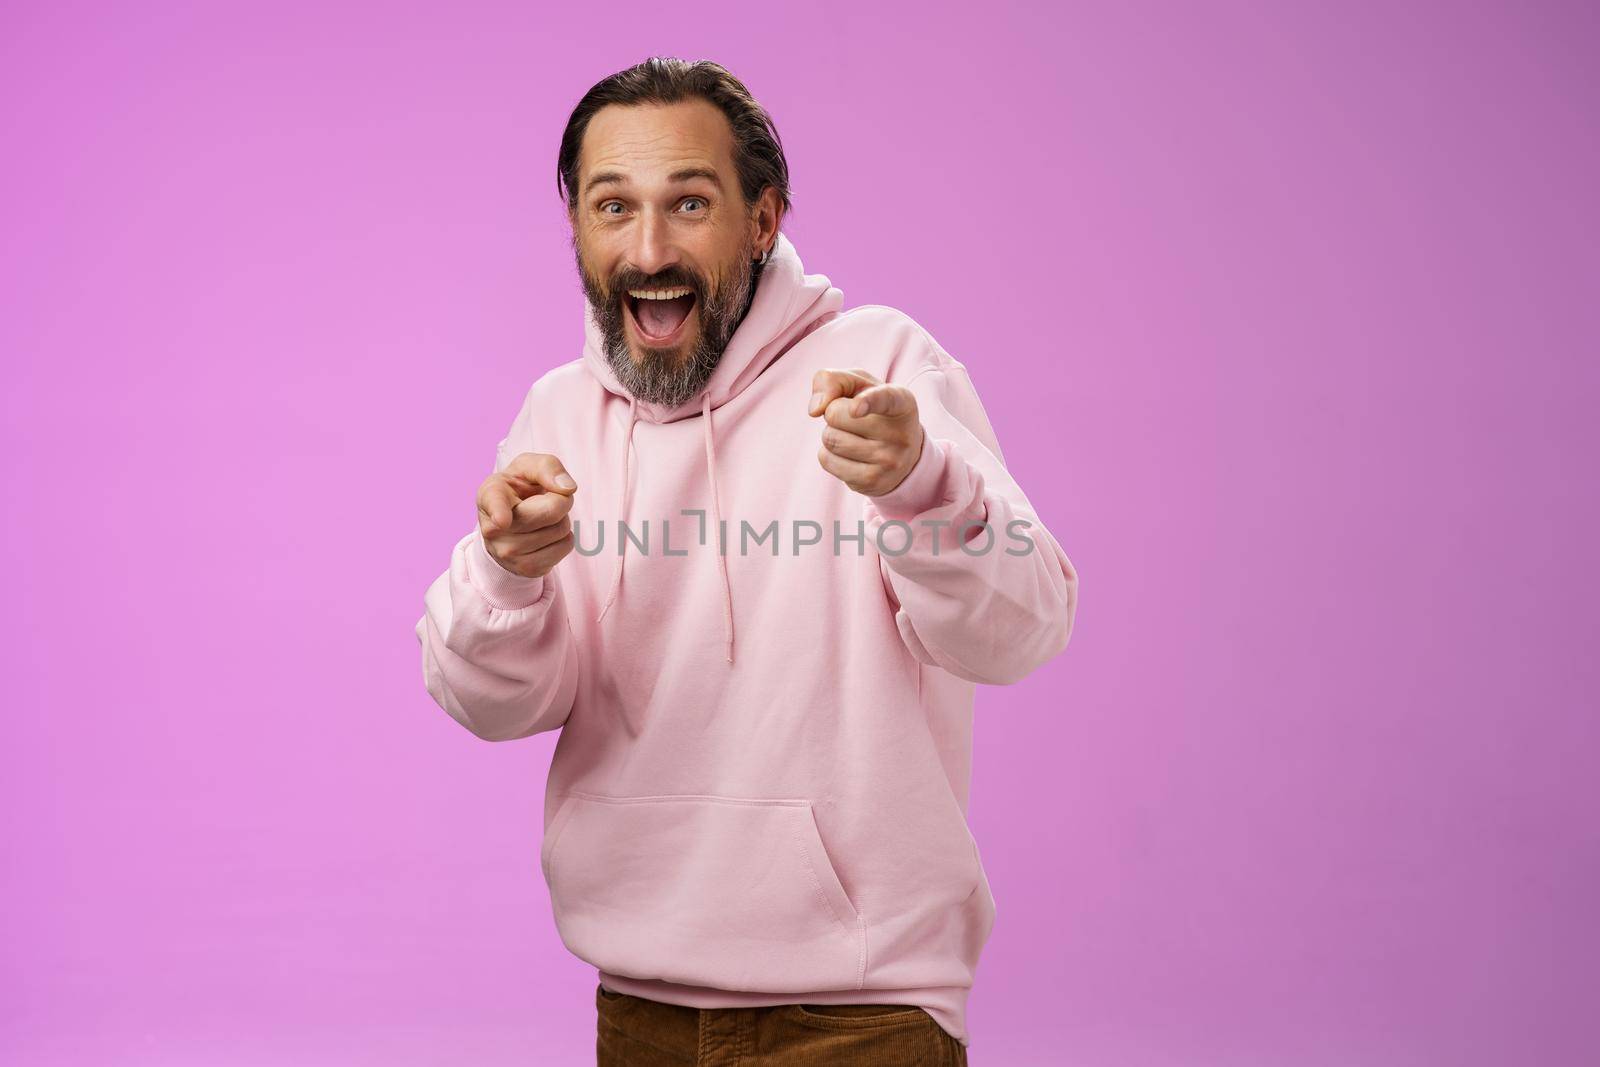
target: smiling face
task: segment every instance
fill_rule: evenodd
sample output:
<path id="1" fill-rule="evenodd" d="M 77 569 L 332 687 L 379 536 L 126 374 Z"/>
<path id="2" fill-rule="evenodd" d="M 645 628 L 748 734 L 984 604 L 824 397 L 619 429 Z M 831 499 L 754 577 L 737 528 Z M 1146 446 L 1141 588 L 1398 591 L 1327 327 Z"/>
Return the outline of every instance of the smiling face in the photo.
<path id="1" fill-rule="evenodd" d="M 779 218 L 777 191 L 768 186 L 754 204 L 745 203 L 735 166 L 733 133 L 727 117 L 712 103 L 698 98 L 675 103 L 604 107 L 593 115 L 584 133 L 579 157 L 577 206 L 570 219 L 579 273 L 605 343 L 607 358 L 622 385 L 639 399 L 674 407 L 692 398 L 709 378 L 752 300 L 761 267 L 755 262 L 775 241 Z"/>

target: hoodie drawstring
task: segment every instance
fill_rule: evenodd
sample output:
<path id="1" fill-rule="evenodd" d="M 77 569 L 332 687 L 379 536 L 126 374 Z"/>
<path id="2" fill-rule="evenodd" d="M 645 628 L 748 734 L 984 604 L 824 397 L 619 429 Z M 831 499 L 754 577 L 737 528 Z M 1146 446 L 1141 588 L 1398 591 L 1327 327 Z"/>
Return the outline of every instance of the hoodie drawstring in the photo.
<path id="1" fill-rule="evenodd" d="M 702 411 L 708 474 L 712 499 L 713 539 L 723 588 L 726 657 L 729 663 L 734 662 L 734 627 L 731 588 L 724 548 L 721 541 L 722 520 L 716 471 L 716 456 L 709 390 L 703 394 Z M 601 621 L 616 598 L 622 578 L 625 558 L 625 546 L 621 526 L 628 505 L 631 468 L 631 439 L 637 419 L 637 399 L 630 397 L 629 417 L 623 443 L 623 474 L 617 514 L 618 557 L 609 591 L 596 620 Z"/>
<path id="2" fill-rule="evenodd" d="M 630 397 L 628 424 L 623 441 L 623 470 L 617 510 L 617 538 L 618 554 L 612 582 L 605 600 L 596 619 L 597 623 L 601 621 L 616 597 L 622 577 L 625 557 L 625 547 L 621 524 L 627 509 L 631 470 L 630 466 L 631 440 L 637 417 L 637 398 Z"/>
<path id="3" fill-rule="evenodd" d="M 725 547 L 721 542 L 722 522 L 716 473 L 716 458 L 709 391 L 704 394 L 702 412 L 704 425 L 708 473 L 711 492 L 714 523 L 713 541 L 717 544 L 717 554 L 724 594 L 724 613 L 727 660 L 733 662 L 734 631 L 731 590 L 725 555 Z"/>

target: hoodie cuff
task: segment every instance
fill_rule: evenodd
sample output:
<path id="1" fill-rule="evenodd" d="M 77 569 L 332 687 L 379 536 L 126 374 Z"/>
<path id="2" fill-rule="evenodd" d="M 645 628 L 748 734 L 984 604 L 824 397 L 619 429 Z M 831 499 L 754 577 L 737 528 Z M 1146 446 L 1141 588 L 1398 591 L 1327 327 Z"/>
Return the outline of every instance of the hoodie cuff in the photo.
<path id="1" fill-rule="evenodd" d="M 924 430 L 921 453 L 916 463 L 900 484 L 888 493 L 868 498 L 877 511 L 886 518 L 905 520 L 936 507 L 947 501 L 946 482 L 946 453 L 949 446 L 944 441 L 934 438 Z"/>
<path id="2" fill-rule="evenodd" d="M 489 553 L 480 530 L 472 535 L 466 548 L 469 580 L 491 606 L 503 610 L 520 610 L 537 602 L 544 593 L 545 576 L 533 577 L 517 574 L 506 569 Z"/>

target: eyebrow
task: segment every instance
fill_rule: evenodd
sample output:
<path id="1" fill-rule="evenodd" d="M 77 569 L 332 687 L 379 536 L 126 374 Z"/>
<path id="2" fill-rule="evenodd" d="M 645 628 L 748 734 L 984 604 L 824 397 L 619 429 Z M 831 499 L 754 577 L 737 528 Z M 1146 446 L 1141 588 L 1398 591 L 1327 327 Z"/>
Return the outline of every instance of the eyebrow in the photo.
<path id="1" fill-rule="evenodd" d="M 680 183 L 699 178 L 707 180 L 721 188 L 720 176 L 714 169 L 703 166 L 691 166 L 678 169 L 667 176 L 668 183 Z M 600 184 L 627 184 L 627 176 L 617 171 L 602 171 L 590 177 L 584 187 L 585 196 Z"/>

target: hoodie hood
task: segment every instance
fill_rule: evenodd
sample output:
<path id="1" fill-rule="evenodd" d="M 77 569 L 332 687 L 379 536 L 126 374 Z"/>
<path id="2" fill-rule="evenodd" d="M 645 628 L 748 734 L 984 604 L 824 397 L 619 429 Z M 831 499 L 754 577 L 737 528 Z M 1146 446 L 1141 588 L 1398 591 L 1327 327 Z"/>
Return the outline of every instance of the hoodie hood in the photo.
<path id="1" fill-rule="evenodd" d="M 708 480 L 712 499 L 707 503 L 714 520 L 713 530 L 721 530 L 721 514 L 717 488 L 714 410 L 743 391 L 796 341 L 840 312 L 844 294 L 822 274 L 805 274 L 801 259 L 788 237 L 779 231 L 748 310 L 731 337 L 713 374 L 697 396 L 675 407 L 637 400 L 617 379 L 605 355 L 604 341 L 591 304 L 586 300 L 583 363 L 608 392 L 628 402 L 629 409 L 623 445 L 617 521 L 625 521 L 629 497 L 631 437 L 638 419 L 664 424 L 699 415 L 703 421 Z M 717 556 L 724 592 L 724 622 L 727 660 L 734 662 L 732 593 L 725 556 L 719 548 Z M 610 587 L 595 621 L 601 620 L 621 592 L 627 544 L 618 532 L 619 550 Z"/>

